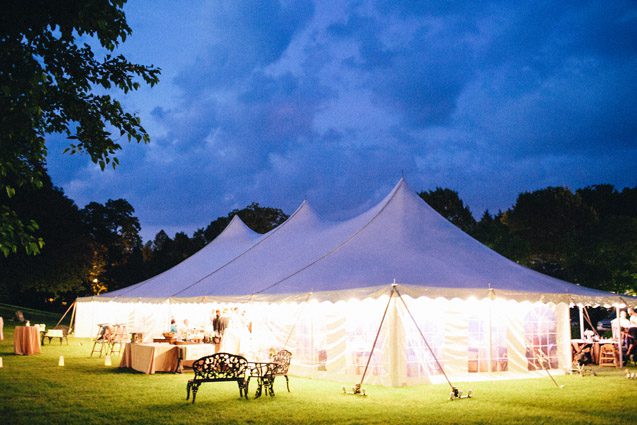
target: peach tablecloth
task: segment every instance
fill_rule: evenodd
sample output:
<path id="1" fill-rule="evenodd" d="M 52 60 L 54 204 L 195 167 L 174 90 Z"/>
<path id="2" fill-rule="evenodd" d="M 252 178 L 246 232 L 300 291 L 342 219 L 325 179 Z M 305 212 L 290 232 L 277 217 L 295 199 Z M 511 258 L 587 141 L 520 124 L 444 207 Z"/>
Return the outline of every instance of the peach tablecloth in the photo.
<path id="1" fill-rule="evenodd" d="M 14 332 L 14 352 L 19 355 L 23 355 L 40 354 L 40 334 L 38 326 L 16 326 Z"/>
<path id="2" fill-rule="evenodd" d="M 155 343 L 141 344 L 127 343 L 120 364 L 120 368 L 130 368 L 148 374 L 152 374 L 159 371 L 174 372 L 177 367 L 178 355 L 177 346 L 165 343 Z"/>

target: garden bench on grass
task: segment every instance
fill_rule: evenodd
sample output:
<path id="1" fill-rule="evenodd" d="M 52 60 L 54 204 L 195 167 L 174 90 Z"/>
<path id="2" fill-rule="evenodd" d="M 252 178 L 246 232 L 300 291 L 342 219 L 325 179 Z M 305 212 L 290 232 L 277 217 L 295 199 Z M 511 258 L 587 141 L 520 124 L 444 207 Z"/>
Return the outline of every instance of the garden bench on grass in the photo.
<path id="1" fill-rule="evenodd" d="M 69 345 L 68 341 L 68 337 L 69 327 L 63 325 L 59 325 L 41 333 L 41 345 L 44 345 L 45 338 L 47 338 L 50 345 L 53 338 L 59 338 L 60 344 L 61 346 L 64 339 L 66 341 L 67 345 Z"/>
<path id="2" fill-rule="evenodd" d="M 207 382 L 224 382 L 233 381 L 237 382 L 239 389 L 240 397 L 248 398 L 248 383 L 246 379 L 246 374 L 248 367 L 248 361 L 244 357 L 227 353 L 216 353 L 209 356 L 202 357 L 194 362 L 192 366 L 194 373 L 194 378 L 188 381 L 187 386 L 187 395 L 186 400 L 189 400 L 191 388 L 192 390 L 192 403 L 195 402 L 196 395 L 200 385 Z"/>

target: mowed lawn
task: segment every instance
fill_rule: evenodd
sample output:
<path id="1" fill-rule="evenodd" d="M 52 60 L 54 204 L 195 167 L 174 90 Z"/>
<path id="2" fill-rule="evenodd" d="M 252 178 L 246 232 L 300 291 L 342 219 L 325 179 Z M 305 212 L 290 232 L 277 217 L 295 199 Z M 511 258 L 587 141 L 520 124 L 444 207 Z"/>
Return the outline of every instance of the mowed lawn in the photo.
<path id="1" fill-rule="evenodd" d="M 285 390 L 284 379 L 275 383 L 277 396 L 253 399 L 254 384 L 250 400 L 240 399 L 236 383 L 203 384 L 194 405 L 185 400 L 185 386 L 192 373 L 146 375 L 118 368 L 119 356 L 113 357 L 113 367 L 104 366 L 104 358 L 89 357 L 91 343 L 89 339 L 69 338 L 70 346 L 60 346 L 58 342 L 43 347 L 41 355 L 17 356 L 13 354 L 13 325 L 5 323 L 5 339 L 0 344 L 0 352 L 4 365 L 0 372 L 0 424 L 232 424 L 236 423 L 269 424 L 275 423 L 392 424 L 436 423 L 451 424 L 497 424 L 501 423 L 538 424 L 635 424 L 637 419 L 637 380 L 626 379 L 624 370 L 598 369 L 597 377 L 560 376 L 555 378 L 565 387 L 558 389 L 549 378 L 504 381 L 484 383 L 458 384 L 461 389 L 474 389 L 474 399 L 450 401 L 448 385 L 426 385 L 402 388 L 367 386 L 367 398 L 342 394 L 342 383 L 291 377 L 291 394 Z M 64 355 L 66 366 L 58 367 L 59 355 Z"/>

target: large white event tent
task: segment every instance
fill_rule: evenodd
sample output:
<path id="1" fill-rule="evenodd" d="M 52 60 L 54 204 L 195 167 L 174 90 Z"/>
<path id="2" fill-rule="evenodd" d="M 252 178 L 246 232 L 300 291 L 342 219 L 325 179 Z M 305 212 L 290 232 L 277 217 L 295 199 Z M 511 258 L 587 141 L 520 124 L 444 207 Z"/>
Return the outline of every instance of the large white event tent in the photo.
<path id="1" fill-rule="evenodd" d="M 465 234 L 432 209 L 400 180 L 388 196 L 369 210 L 349 220 L 333 222 L 320 218 L 305 200 L 284 224 L 263 235 L 253 232 L 236 216 L 218 237 L 194 255 L 161 274 L 140 283 L 112 292 L 77 300 L 75 330 L 77 336 L 94 336 L 99 322 L 127 323 L 129 331 L 142 332 L 148 340 L 168 329 L 170 319 L 188 319 L 192 325 L 209 328 L 212 309 L 227 308 L 232 312 L 231 323 L 252 323 L 252 332 L 244 331 L 239 352 L 256 359 L 271 350 L 284 347 L 293 352 L 292 374 L 357 382 L 364 368 L 386 308 L 387 312 L 368 371 L 367 382 L 394 386 L 443 381 L 441 366 L 451 379 L 472 380 L 522 377 L 543 374 L 538 357 L 547 356 L 552 370 L 558 373 L 571 368 L 569 307 L 575 305 L 623 305 L 620 295 L 582 287 L 532 271 L 505 258 Z M 420 330 L 435 353 L 436 363 Z"/>

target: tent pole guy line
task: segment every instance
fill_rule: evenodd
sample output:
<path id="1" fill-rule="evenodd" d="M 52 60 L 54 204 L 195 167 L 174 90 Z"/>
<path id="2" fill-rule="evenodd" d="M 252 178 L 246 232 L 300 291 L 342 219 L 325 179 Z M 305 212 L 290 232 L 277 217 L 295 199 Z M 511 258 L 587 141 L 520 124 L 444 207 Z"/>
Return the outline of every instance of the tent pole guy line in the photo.
<path id="1" fill-rule="evenodd" d="M 382 317 L 380 323 L 379 327 L 374 340 L 365 368 L 358 387 L 362 387 L 363 382 L 365 378 L 376 346 L 379 338 L 380 333 L 388 311 L 391 301 L 395 291 L 395 283 L 392 287 L 388 301 Z"/>
<path id="2" fill-rule="evenodd" d="M 438 367 L 444 376 L 446 380 L 450 386 L 452 390 L 456 390 L 453 384 L 452 384 L 445 371 L 438 359 L 434 351 L 428 342 L 424 334 L 420 328 L 416 320 L 409 309 L 406 303 L 402 297 L 395 284 L 392 284 L 392 291 L 395 291 L 399 298 L 402 302 L 406 310 L 413 322 L 421 336 L 426 346 L 433 357 Z"/>

